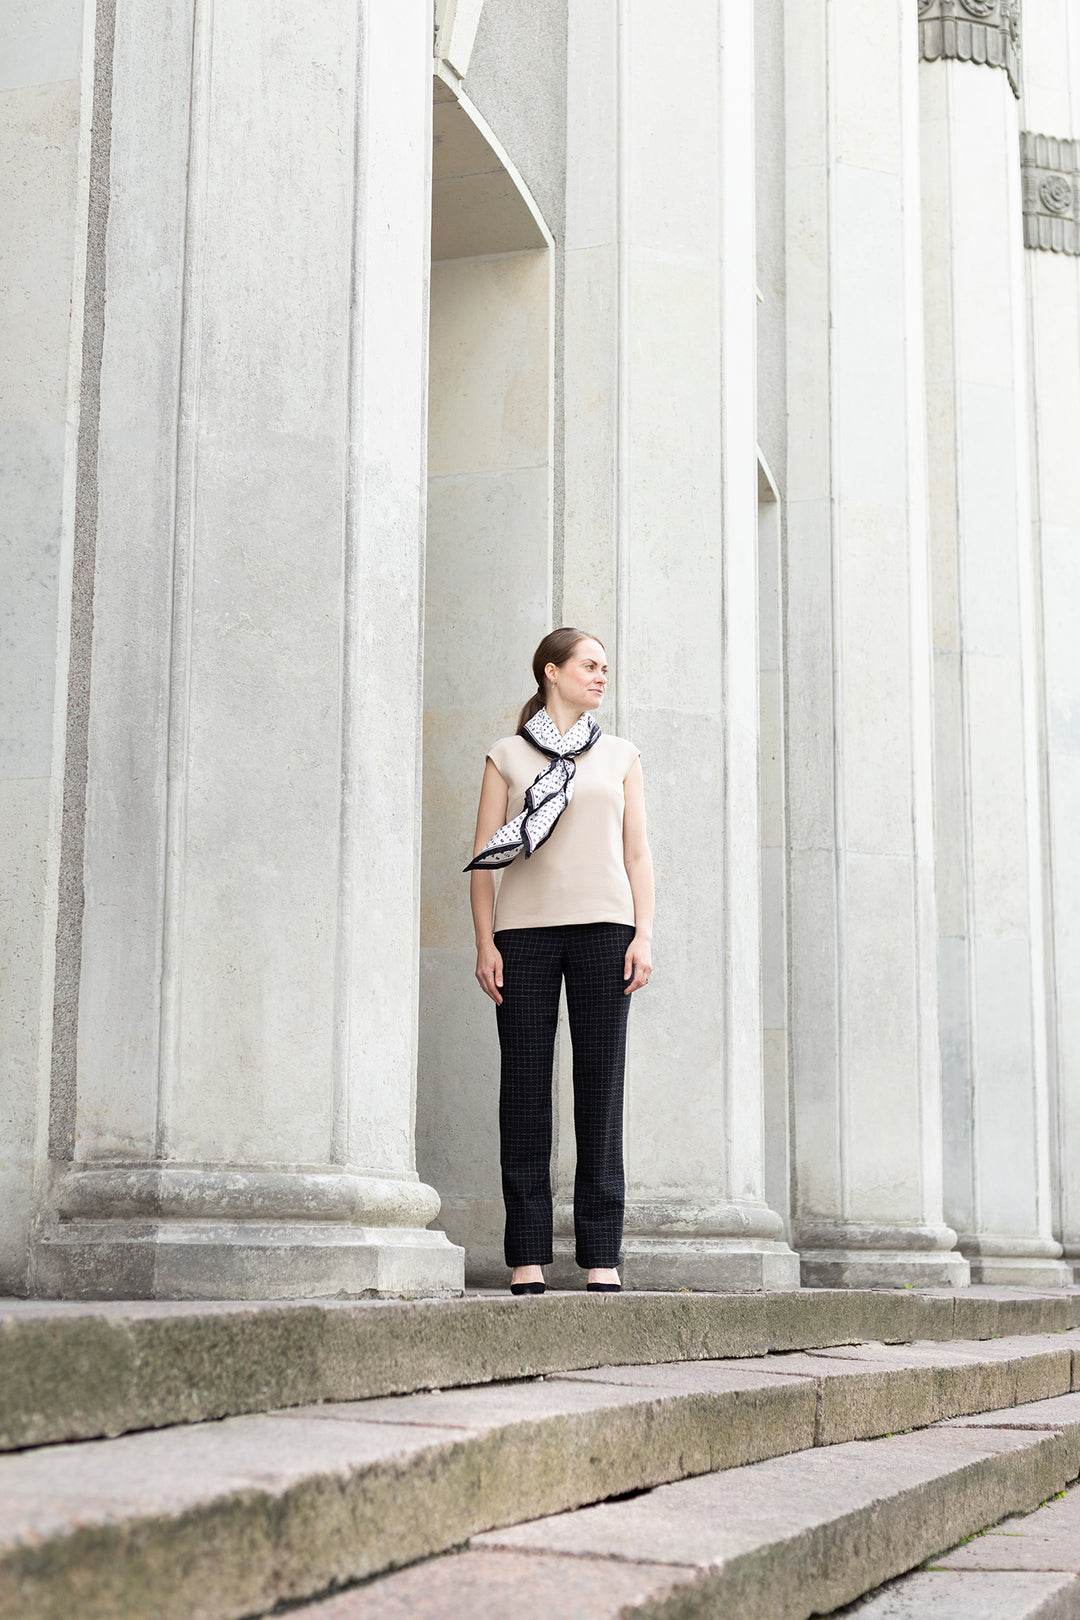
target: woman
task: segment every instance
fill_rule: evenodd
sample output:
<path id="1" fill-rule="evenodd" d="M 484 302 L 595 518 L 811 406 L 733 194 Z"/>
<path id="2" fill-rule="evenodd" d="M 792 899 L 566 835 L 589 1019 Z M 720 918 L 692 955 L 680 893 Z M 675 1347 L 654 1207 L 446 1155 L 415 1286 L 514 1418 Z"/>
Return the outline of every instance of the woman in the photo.
<path id="1" fill-rule="evenodd" d="M 623 1077 L 629 998 L 650 979 L 654 876 L 647 842 L 640 754 L 630 741 L 603 734 L 593 715 L 605 696 L 608 672 L 603 644 L 581 630 L 560 627 L 543 638 L 533 658 L 536 692 L 521 711 L 516 735 L 499 740 L 487 754 L 470 873 L 477 956 L 476 979 L 496 1005 L 501 1054 L 500 1127 L 506 1262 L 512 1268 L 511 1293 L 544 1293 L 543 1266 L 552 1262 L 552 1201 L 549 1170 L 552 1132 L 552 1069 L 561 982 L 565 975 L 573 1049 L 577 1166 L 574 1195 L 576 1258 L 592 1292 L 618 1292 L 624 1199 L 622 1140 Z M 494 870 L 503 872 L 496 906 Z"/>

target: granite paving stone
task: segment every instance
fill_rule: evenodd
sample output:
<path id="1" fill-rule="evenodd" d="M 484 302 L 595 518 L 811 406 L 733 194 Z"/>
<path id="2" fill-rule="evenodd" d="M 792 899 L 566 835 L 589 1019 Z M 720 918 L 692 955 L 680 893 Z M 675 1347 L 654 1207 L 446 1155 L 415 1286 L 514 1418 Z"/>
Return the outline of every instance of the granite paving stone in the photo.
<path id="1" fill-rule="evenodd" d="M 916 1572 L 835 1613 L 864 1620 L 1076 1620 L 1080 1614 L 1080 1583 L 1067 1574 L 1011 1572 L 953 1573 L 935 1572 Z"/>
<path id="2" fill-rule="evenodd" d="M 715 1517 L 728 1539 L 708 1554 L 648 1536 L 633 1551 L 583 1549 L 585 1561 L 683 1566 L 670 1589 L 650 1586 L 641 1614 L 714 1601 L 718 1581 L 735 1615 L 744 1590 L 762 1600 L 765 1563 L 775 1560 L 798 1611 L 808 1584 L 838 1603 L 866 1590 L 865 1582 L 838 1597 L 820 1572 L 850 1567 L 854 1545 L 865 1543 L 875 1585 L 999 1518 L 1035 1507 L 1080 1469 L 1080 1395 L 1070 1394 L 1080 1331 L 953 1342 L 944 1331 L 955 1300 L 880 1293 L 828 1310 L 829 1299 L 632 1296 L 286 1306 L 54 1306 L 34 1316 L 0 1308 L 0 1426 L 12 1437 L 56 1439 L 42 1413 L 61 1370 L 83 1387 L 61 1412 L 60 1427 L 115 1427 L 142 1413 L 143 1431 L 0 1455 L 0 1620 L 234 1620 L 440 1555 L 474 1537 L 486 1557 L 579 1556 L 577 1547 L 483 1542 L 481 1534 L 522 1535 L 623 1510 L 663 1516 L 666 1491 L 694 1483 L 728 1496 Z M 857 1321 L 885 1330 L 917 1320 L 926 1335 L 920 1343 L 836 1342 Z M 261 1407 L 251 1414 L 194 1422 L 222 1399 Z M 607 1358 L 581 1369 L 557 1365 L 574 1344 Z M 301 1402 L 300 1392 L 360 1388 L 370 1397 Z M 986 1295 L 987 1323 L 1002 1321 L 1010 1299 Z M 813 1447 L 844 1461 L 834 1480 L 814 1460 Z M 165 1393 L 154 1405 L 152 1367 L 162 1358 Z M 239 1381 L 215 1380 L 215 1363 L 233 1360 Z M 463 1378 L 467 1345 L 476 1337 L 483 1348 Z M 48 1377 L 35 1377 L 34 1345 L 50 1363 Z M 705 1521 L 688 1515 L 680 1533 L 703 1534 Z M 758 1469 L 794 1464 L 769 1484 Z M 514 1381 L 490 1381 L 509 1362 Z M 768 1523 L 780 1533 L 766 1557 Z M 271 1345 L 267 1367 L 251 1359 Z"/>
<path id="3" fill-rule="evenodd" d="M 0 1449 L 85 1438 L 327 1400 L 355 1400 L 434 1387 L 491 1382 L 589 1366 L 743 1357 L 870 1339 L 899 1343 L 1039 1332 L 1080 1327 L 1080 1288 L 1047 1293 L 979 1287 L 963 1291 L 805 1290 L 755 1295 L 554 1293 L 525 1301 L 493 1296 L 417 1301 L 303 1301 L 233 1303 L 0 1301 Z"/>
<path id="4" fill-rule="evenodd" d="M 1071 1393 L 1058 1397 L 948 1420 L 950 1427 L 991 1427 L 1021 1430 L 1056 1429 L 1063 1435 L 1070 1461 L 1070 1479 L 1080 1475 L 1080 1393 Z"/>
<path id="5" fill-rule="evenodd" d="M 699 1572 L 694 1607 L 685 1607 L 685 1614 L 722 1612 L 727 1620 L 800 1620 L 845 1604 L 1009 1512 L 1026 1511 L 1064 1486 L 1066 1460 L 1060 1436 L 999 1430 L 942 1429 L 866 1442 L 848 1442 L 666 1486 L 629 1501 L 607 1503 L 474 1538 L 473 1546 L 644 1562 L 681 1563 Z"/>
<path id="6" fill-rule="evenodd" d="M 686 1587 L 689 1572 L 660 1565 L 619 1563 L 600 1559 L 468 1550 L 420 1564 L 292 1612 L 296 1620 L 510 1620 L 610 1620 L 639 1613 L 644 1606 Z"/>
<path id="7" fill-rule="evenodd" d="M 1075 1487 L 1029 1514 L 1012 1516 L 934 1560 L 935 1567 L 950 1571 L 973 1570 L 1058 1571 L 1080 1575 L 1080 1488 Z"/>
<path id="8" fill-rule="evenodd" d="M 702 1368 L 724 1369 L 734 1367 L 772 1377 L 815 1380 L 820 1392 L 814 1443 L 824 1445 L 890 1434 L 928 1426 L 955 1415 L 975 1412 L 1021 1399 L 1057 1394 L 1071 1388 L 1072 1346 L 1049 1338 L 1016 1336 L 1005 1340 L 951 1344 L 932 1343 L 897 1347 L 874 1344 L 775 1354 L 766 1357 L 653 1367 L 608 1367 L 553 1376 L 613 1383 L 645 1383 L 683 1389 L 701 1387 Z"/>
<path id="9" fill-rule="evenodd" d="M 141 1615 L 218 1620 L 428 1556 L 464 1541 L 473 1531 L 536 1516 L 813 1442 L 815 1393 L 809 1382 L 781 1381 L 734 1367 L 704 1392 L 568 1381 L 537 1381 L 306 1408 L 13 1454 L 0 1458 L 0 1618 L 68 1614 L 76 1597 L 81 1620 Z M 152 1612 L 144 1606 L 150 1590 L 159 1591 Z"/>

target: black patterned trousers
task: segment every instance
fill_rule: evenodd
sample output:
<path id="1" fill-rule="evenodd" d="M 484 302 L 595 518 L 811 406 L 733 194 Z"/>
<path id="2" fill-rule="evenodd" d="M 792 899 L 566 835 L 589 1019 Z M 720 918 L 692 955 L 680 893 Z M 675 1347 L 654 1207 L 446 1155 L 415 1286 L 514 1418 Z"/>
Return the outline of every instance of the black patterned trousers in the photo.
<path id="1" fill-rule="evenodd" d="M 623 1084 L 629 997 L 623 976 L 625 953 L 636 932 L 632 926 L 612 922 L 495 931 L 494 940 L 503 960 L 502 1004 L 496 1007 L 501 1052 L 500 1123 L 502 1186 L 506 1210 L 505 1259 L 509 1267 L 552 1263 L 552 1198 L 550 1178 L 553 1061 L 561 983 L 565 976 L 573 1059 L 574 1110 L 577 1151 L 574 1208 L 577 1265 L 586 1268 L 614 1267 L 619 1263 L 624 1209 L 623 1130 Z"/>

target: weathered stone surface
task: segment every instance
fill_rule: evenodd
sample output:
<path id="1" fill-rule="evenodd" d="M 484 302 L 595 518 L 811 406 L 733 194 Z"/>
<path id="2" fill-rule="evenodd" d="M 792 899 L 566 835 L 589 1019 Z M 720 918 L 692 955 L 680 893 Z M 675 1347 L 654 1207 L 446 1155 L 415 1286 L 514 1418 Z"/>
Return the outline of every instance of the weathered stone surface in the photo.
<path id="1" fill-rule="evenodd" d="M 58 1447 L 4 1459 L 0 1467 L 0 1513 L 4 1527 L 0 1571 L 0 1616 L 54 1617 L 75 1613 L 95 1620 L 156 1615 L 206 1620 L 266 1609 L 287 1593 L 302 1596 L 319 1586 L 355 1575 L 356 1551 L 393 1535 L 407 1557 L 418 1557 L 446 1527 L 438 1496 L 418 1497 L 416 1463 L 430 1447 L 468 1447 L 468 1441 L 445 1432 L 286 1418 L 255 1417 L 68 1448 Z M 413 1510 L 411 1522 L 397 1522 L 398 1510 Z"/>
<path id="2" fill-rule="evenodd" d="M 792 1350 L 871 1338 L 904 1343 L 919 1339 L 953 1338 L 955 1330 L 955 1296 L 950 1293 L 928 1294 L 915 1291 L 807 1289 L 795 1294 L 766 1295 L 763 1300 L 769 1350 Z M 996 1311 L 991 1307 L 986 1319 L 996 1318 Z M 860 1317 L 869 1308 L 870 1316 Z M 875 1327 L 868 1327 L 871 1316 Z"/>
<path id="3" fill-rule="evenodd" d="M 776 1380 L 734 1369 L 715 1392 L 691 1393 L 589 1382 L 535 1382 L 320 1407 L 33 1451 L 0 1459 L 0 1616 L 100 1616 L 224 1620 L 440 1552 L 480 1529 L 552 1512 L 813 1442 L 814 1390 L 808 1382 Z"/>
<path id="4" fill-rule="evenodd" d="M 499 1620 L 512 1613 L 519 1620 L 635 1620 L 637 1616 L 704 1615 L 691 1572 L 653 1564 L 621 1564 L 610 1560 L 473 1551 L 435 1560 L 293 1612 L 313 1620 Z M 916 1572 L 837 1612 L 866 1620 L 1074 1620 L 1080 1584 L 1067 1574 L 1018 1572 L 955 1574 Z"/>
<path id="5" fill-rule="evenodd" d="M 924 1427 L 959 1414 L 986 1411 L 995 1404 L 1029 1399 L 1028 1390 L 1057 1395 L 1070 1387 L 1072 1351 L 1068 1343 L 1018 1337 L 999 1341 L 890 1347 L 871 1344 L 805 1352 L 783 1353 L 736 1362 L 678 1363 L 655 1367 L 610 1367 L 553 1376 L 686 1390 L 710 1387 L 709 1379 L 723 1380 L 733 1369 L 788 1380 L 812 1380 L 818 1396 L 814 1444 L 828 1445 Z M 1055 1428 L 1061 1424 L 1047 1420 L 1029 1426 Z"/>
<path id="6" fill-rule="evenodd" d="M 802 1290 L 778 1295 L 549 1295 L 541 1298 L 477 1297 L 458 1300 L 235 1304 L 139 1303 L 80 1304 L 7 1302 L 0 1311 L 0 1448 L 67 1440 L 326 1400 L 351 1400 L 596 1366 L 739 1358 L 869 1340 L 899 1343 L 957 1338 L 990 1341 L 993 1334 L 1070 1330 L 1080 1317 L 1080 1292 L 1022 1296 L 983 1290 L 967 1295 Z"/>
<path id="7" fill-rule="evenodd" d="M 831 1610 L 921 1562 L 937 1548 L 957 1540 L 1009 1511 L 1023 1511 L 1049 1496 L 1065 1477 L 1065 1450 L 1058 1436 L 939 1429 L 932 1432 L 815 1450 L 661 1488 L 644 1496 L 477 1537 L 477 1547 L 564 1553 L 629 1561 L 667 1561 L 703 1572 L 692 1594 L 683 1594 L 679 1615 L 724 1613 L 725 1620 L 794 1620 Z"/>
<path id="8" fill-rule="evenodd" d="M 1080 1610 L 1080 1584 L 1065 1574 L 1008 1572 L 955 1574 L 934 1571 L 912 1574 L 842 1611 L 844 1615 L 858 1616 L 860 1620 L 1072 1620 Z"/>
<path id="9" fill-rule="evenodd" d="M 605 1560 L 470 1550 L 419 1565 L 295 1611 L 298 1620 L 479 1620 L 573 1620 L 599 1620 L 640 1613 L 640 1606 L 686 1584 L 686 1574 L 662 1565 L 613 1563 Z"/>
<path id="10" fill-rule="evenodd" d="M 520 1620 L 607 1620 L 612 1617 L 713 1614 L 698 1588 L 698 1579 L 711 1580 L 707 1570 L 695 1575 L 687 1566 L 626 1562 L 614 1558 L 475 1548 L 434 1560 L 298 1610 L 313 1620 L 413 1620 L 502 1620 L 511 1612 Z M 877 1620 L 1074 1620 L 1080 1609 L 1080 1490 L 1074 1490 L 1029 1514 L 1010 1518 L 934 1561 L 933 1567 L 904 1575 L 835 1613 Z M 663 1369 L 673 1382 L 678 1368 Z"/>
<path id="11" fill-rule="evenodd" d="M 1072 1393 L 1060 1397 L 1020 1404 L 997 1411 L 984 1411 L 976 1415 L 951 1420 L 950 1426 L 996 1428 L 1006 1428 L 1016 1430 L 1055 1430 L 1061 1433 L 1066 1445 L 1069 1461 L 1069 1477 L 1074 1480 L 1080 1473 L 1080 1394 Z"/>
<path id="12" fill-rule="evenodd" d="M 520 1420 L 534 1405 L 538 1411 L 591 1410 L 597 1388 L 607 1389 L 615 1406 L 624 1402 L 641 1412 L 646 1401 L 657 1403 L 656 1416 L 641 1433 L 646 1452 L 636 1465 L 623 1448 L 616 1493 L 637 1487 L 629 1482 L 632 1475 L 642 1483 L 730 1467 L 814 1445 L 816 1388 L 809 1380 L 777 1380 L 759 1371 L 746 1371 L 738 1364 L 708 1362 L 635 1369 L 636 1376 L 621 1377 L 617 1371 L 558 1375 L 537 1384 L 476 1388 L 364 1403 L 365 1420 L 466 1426 L 477 1430 Z M 601 1453 L 608 1444 L 624 1446 L 619 1436 L 600 1434 L 594 1444 Z M 660 1418 L 667 1439 L 651 1427 Z M 597 1500 L 598 1492 L 582 1499 Z"/>
<path id="13" fill-rule="evenodd" d="M 946 1298 L 952 1300 L 953 1330 L 948 1337 L 978 1339 L 1023 1332 L 1049 1333 L 1080 1326 L 1080 1289 L 1054 1290 L 1044 1293 L 1029 1289 L 994 1288 L 977 1283 L 970 1288 L 947 1295 L 924 1293 L 923 1299 Z M 925 1333 L 912 1336 L 928 1338 L 933 1334 Z"/>
<path id="14" fill-rule="evenodd" d="M 984 1534 L 961 1545 L 934 1561 L 936 1567 L 949 1570 L 1049 1570 L 1080 1574 L 1080 1489 L 1073 1487 L 1062 1497 L 1057 1497 L 1030 1514 L 1005 1519 Z"/>
<path id="15" fill-rule="evenodd" d="M 113 1620 L 153 1614 L 155 1620 L 228 1620 L 430 1557 L 490 1527 L 560 1515 L 523 1528 L 524 1547 L 701 1566 L 690 1590 L 671 1594 L 672 1604 L 733 1603 L 774 1601 L 772 1563 L 778 1560 L 780 1591 L 844 1602 L 977 1529 L 1044 1500 L 1077 1473 L 1080 1395 L 1064 1394 L 1013 1412 L 877 1442 L 842 1443 L 844 1434 L 878 1435 L 883 1421 L 928 1422 L 1028 1387 L 1069 1388 L 1073 1334 L 953 1344 L 834 1346 L 832 1350 L 607 1366 L 510 1383 L 473 1385 L 309 1406 L 0 1457 L 0 1620 L 18 1615 Z M 120 1399 L 123 1372 L 139 1374 L 128 1393 L 147 1410 L 153 1357 L 110 1360 L 109 1327 L 129 1350 L 143 1328 L 195 1331 L 180 1362 L 206 1388 L 214 1352 L 245 1366 L 243 1327 L 277 1326 L 276 1366 L 285 1367 L 289 1326 L 322 1313 L 279 1308 L 201 1312 L 142 1308 L 92 1314 L 87 1354 L 79 1361 L 79 1308 L 53 1308 L 76 1378 L 101 1370 L 108 1399 Z M 615 1300 L 474 1300 L 473 1326 L 527 1328 L 559 1319 L 582 1326 L 613 1324 L 623 1354 L 632 1328 L 673 1322 Z M 618 1546 L 547 1544 L 545 1527 L 589 1531 L 591 1517 L 646 1505 L 661 1522 Z M 665 1489 L 702 1475 L 708 1491 L 667 1517 Z M 867 1580 L 842 1591 L 821 1574 L 866 1562 Z M 421 1328 L 469 1313 L 411 1308 Z M 360 1307 L 360 1321 L 393 1323 L 398 1306 Z M 690 1311 L 701 1344 L 722 1325 Z M 605 1499 L 660 1486 L 638 1503 L 605 1504 Z M 331 1320 L 355 1329 L 357 1307 L 342 1307 Z M 336 1342 L 335 1377 L 343 1373 L 348 1340 Z M 792 1452 L 792 1472 L 762 1476 Z M 642 1615 L 669 1600 L 651 1588 Z M 715 1560 L 725 1560 L 723 1591 L 716 1591 Z M 394 1335 L 372 1342 L 388 1358 Z M 705 1556 L 710 1525 L 722 1538 Z M 813 1460 L 826 1455 L 838 1459 L 831 1472 Z M 320 1369 L 296 1359 L 302 1378 Z M 183 1389 L 174 1365 L 173 1400 Z"/>
<path id="16" fill-rule="evenodd" d="M 947 1417 L 1062 1394 L 1071 1387 L 1072 1346 L 1035 1336 L 1031 1340 L 1019 1339 L 896 1347 L 869 1345 L 813 1351 L 804 1360 L 819 1364 L 822 1383 L 818 1444 L 828 1444 L 926 1426 Z"/>
<path id="17" fill-rule="evenodd" d="M 886 1250 L 877 1251 L 858 1248 L 813 1249 L 808 1246 L 801 1249 L 801 1279 L 804 1285 L 824 1288 L 965 1287 L 971 1278 L 967 1260 L 956 1251 Z"/>

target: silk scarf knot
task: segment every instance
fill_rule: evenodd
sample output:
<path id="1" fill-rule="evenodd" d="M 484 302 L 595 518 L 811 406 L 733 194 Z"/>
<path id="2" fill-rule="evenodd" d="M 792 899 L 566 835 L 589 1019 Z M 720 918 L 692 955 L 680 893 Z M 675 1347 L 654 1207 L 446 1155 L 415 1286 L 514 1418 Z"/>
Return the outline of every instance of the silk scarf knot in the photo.
<path id="1" fill-rule="evenodd" d="M 527 860 L 549 838 L 573 796 L 576 767 L 575 758 L 592 747 L 603 733 L 591 713 L 585 713 L 563 737 L 544 707 L 524 726 L 521 736 L 550 760 L 525 793 L 523 811 L 512 820 L 501 827 L 464 870 L 501 868 L 510 864 L 522 850 Z"/>

